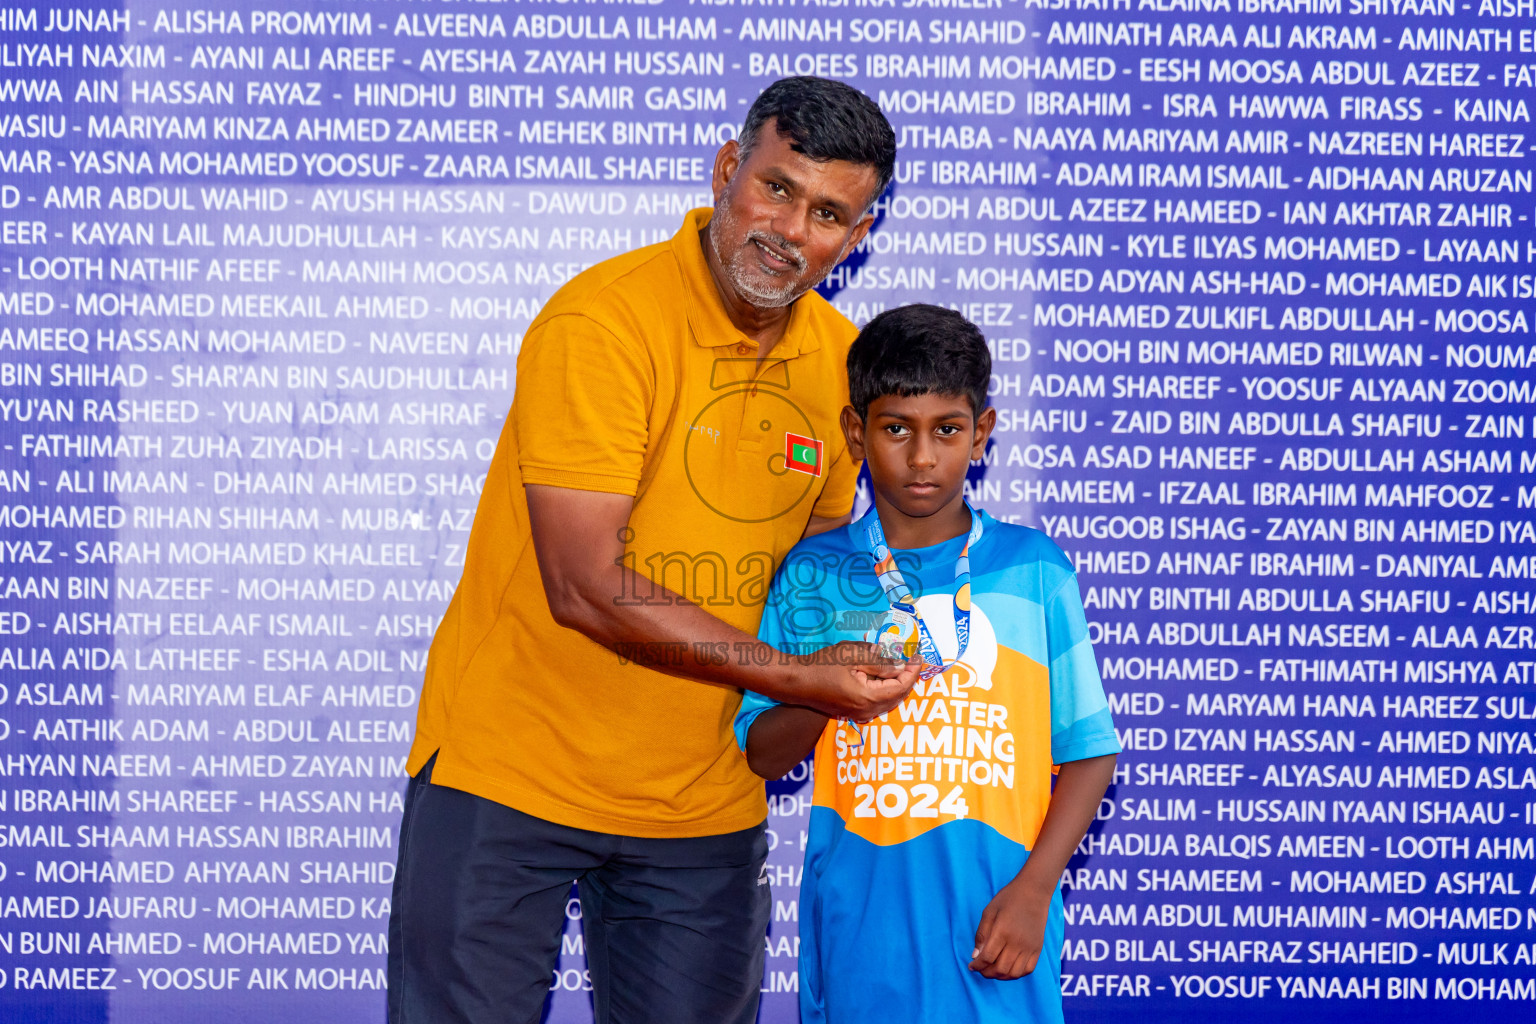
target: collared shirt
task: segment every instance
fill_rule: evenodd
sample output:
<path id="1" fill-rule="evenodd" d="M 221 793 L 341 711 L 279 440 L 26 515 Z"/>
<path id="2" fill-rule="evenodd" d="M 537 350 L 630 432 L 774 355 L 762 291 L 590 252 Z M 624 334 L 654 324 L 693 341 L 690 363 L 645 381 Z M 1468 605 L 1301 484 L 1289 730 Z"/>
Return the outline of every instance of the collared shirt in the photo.
<path id="1" fill-rule="evenodd" d="M 486 479 L 466 555 L 464 575 L 432 645 L 408 770 L 414 774 L 437 751 L 433 780 L 565 825 L 616 834 L 667 837 L 717 834 L 753 826 L 766 816 L 763 788 L 736 748 L 731 729 L 741 692 L 629 663 L 551 617 L 531 541 L 525 483 L 634 496 L 624 557 L 629 566 L 749 634 L 755 634 L 774 569 L 799 538 L 811 516 L 838 517 L 851 510 L 856 474 L 837 421 L 847 399 L 845 360 L 856 329 L 813 292 L 795 302 L 786 330 L 760 365 L 757 344 L 732 325 L 706 263 L 699 235 L 711 211 L 695 210 L 672 239 L 604 262 L 579 275 L 554 295 L 523 337 L 513 405 Z"/>

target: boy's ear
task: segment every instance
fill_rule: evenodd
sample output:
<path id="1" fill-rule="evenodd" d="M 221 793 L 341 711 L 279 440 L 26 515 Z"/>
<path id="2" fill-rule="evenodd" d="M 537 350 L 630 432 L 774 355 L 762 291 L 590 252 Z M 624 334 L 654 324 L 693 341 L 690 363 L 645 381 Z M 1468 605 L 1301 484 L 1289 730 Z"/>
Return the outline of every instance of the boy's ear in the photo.
<path id="1" fill-rule="evenodd" d="M 970 456 L 971 461 L 977 461 L 984 457 L 987 442 L 995 426 L 997 416 L 995 408 L 989 406 L 977 417 Z"/>
<path id="2" fill-rule="evenodd" d="M 843 408 L 840 417 L 840 424 L 846 439 L 851 459 L 857 463 L 865 460 L 864 431 L 864 424 L 853 407 L 849 405 Z"/>

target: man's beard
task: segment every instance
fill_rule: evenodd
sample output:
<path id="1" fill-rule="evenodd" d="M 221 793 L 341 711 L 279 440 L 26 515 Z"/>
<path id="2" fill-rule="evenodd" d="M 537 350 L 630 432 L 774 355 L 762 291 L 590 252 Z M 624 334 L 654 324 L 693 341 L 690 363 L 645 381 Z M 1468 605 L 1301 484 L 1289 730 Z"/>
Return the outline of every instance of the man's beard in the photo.
<path id="1" fill-rule="evenodd" d="M 726 200 L 717 203 L 708 234 L 710 243 L 718 260 L 738 293 L 753 305 L 762 308 L 775 308 L 789 305 L 816 284 L 826 273 L 808 282 L 804 275 L 808 265 L 799 247 L 776 235 L 758 230 L 747 231 L 742 247 L 728 253 L 722 247 L 723 238 L 736 236 L 739 225 Z M 762 280 L 760 263 L 757 267 L 750 262 L 753 257 L 748 247 L 754 245 L 754 239 L 769 243 L 794 260 L 797 275 L 775 286 Z M 789 274 L 792 268 L 785 268 L 784 273 Z"/>

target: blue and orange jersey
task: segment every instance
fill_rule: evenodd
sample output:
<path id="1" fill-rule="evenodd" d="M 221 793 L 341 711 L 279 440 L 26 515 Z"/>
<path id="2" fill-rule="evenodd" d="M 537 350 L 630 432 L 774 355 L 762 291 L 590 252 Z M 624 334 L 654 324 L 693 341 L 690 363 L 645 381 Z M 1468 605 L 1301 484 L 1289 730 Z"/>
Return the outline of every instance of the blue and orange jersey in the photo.
<path id="1" fill-rule="evenodd" d="M 1019 982 L 993 982 L 967 970 L 981 913 L 997 891 L 1019 872 L 1039 832 L 1050 800 L 1052 765 L 1119 751 L 1071 565 L 1053 542 L 1037 530 L 1003 523 L 983 513 L 983 535 L 970 549 L 970 636 L 961 655 L 954 622 L 955 564 L 967 537 L 893 553 L 948 669 L 917 685 L 896 711 L 862 727 L 830 722 L 816 746 L 812 813 L 801 893 L 801 1009 L 805 1021 L 1060 1021 L 1059 964 L 1062 926 L 1058 893 L 1037 971 Z M 780 650 L 806 653 L 846 640 L 865 640 L 889 606 L 865 541 L 863 521 L 802 541 L 781 566 L 768 596 L 759 637 Z M 734 724 L 743 748 L 753 720 L 774 703 L 749 691 Z"/>

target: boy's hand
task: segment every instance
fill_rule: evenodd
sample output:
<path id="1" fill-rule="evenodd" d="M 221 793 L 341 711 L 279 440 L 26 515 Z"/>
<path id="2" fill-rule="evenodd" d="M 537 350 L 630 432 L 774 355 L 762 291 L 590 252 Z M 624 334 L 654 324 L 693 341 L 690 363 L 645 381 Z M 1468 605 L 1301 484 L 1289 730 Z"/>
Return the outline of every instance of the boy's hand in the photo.
<path id="1" fill-rule="evenodd" d="M 1016 879 L 998 892 L 984 910 L 975 938 L 976 946 L 969 969 L 996 980 L 1013 980 L 1033 972 L 1042 949 L 1051 896 L 1048 891 L 1042 898 Z"/>
<path id="2" fill-rule="evenodd" d="M 833 718 L 847 718 L 860 723 L 869 721 L 892 710 L 903 701 L 919 677 L 923 664 L 919 656 L 905 662 L 882 659 L 874 644 L 846 641 L 805 657 L 810 684 L 801 703 Z"/>

